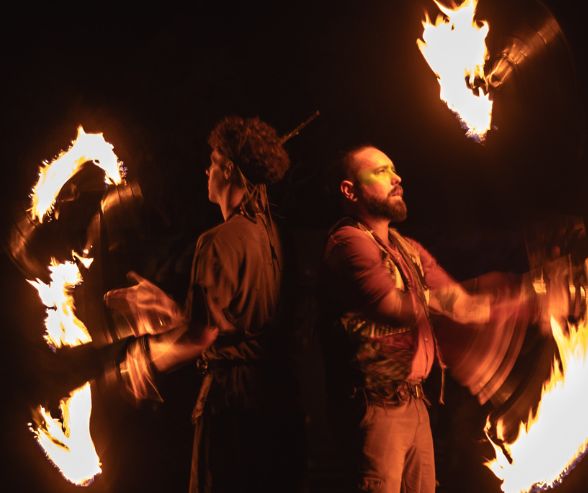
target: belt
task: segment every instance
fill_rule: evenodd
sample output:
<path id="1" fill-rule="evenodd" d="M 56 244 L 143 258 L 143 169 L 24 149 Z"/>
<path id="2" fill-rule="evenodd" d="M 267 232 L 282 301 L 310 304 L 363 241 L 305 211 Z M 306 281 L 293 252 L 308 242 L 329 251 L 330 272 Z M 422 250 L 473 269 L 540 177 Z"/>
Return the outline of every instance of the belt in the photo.
<path id="1" fill-rule="evenodd" d="M 423 399 L 425 403 L 429 403 L 424 392 L 421 382 L 395 381 L 386 390 L 376 391 L 369 389 L 365 389 L 366 399 L 371 403 L 382 406 L 397 406 L 410 400 L 411 399 Z"/>

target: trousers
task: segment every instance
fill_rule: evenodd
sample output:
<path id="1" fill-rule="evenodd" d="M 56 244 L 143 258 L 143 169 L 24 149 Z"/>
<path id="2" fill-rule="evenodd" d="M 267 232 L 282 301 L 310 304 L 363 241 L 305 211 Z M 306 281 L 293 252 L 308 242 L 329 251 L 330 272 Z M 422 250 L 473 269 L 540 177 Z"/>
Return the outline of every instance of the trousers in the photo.
<path id="1" fill-rule="evenodd" d="M 357 407 L 350 413 L 340 408 L 338 422 L 338 433 L 346 458 L 346 470 L 350 493 L 434 493 L 436 484 L 433 442 L 427 407 L 422 398 L 411 397 L 397 405 L 388 406 L 364 402 L 361 411 L 357 413 Z"/>
<path id="2" fill-rule="evenodd" d="M 369 404 L 360 425 L 360 436 L 363 442 L 359 460 L 359 491 L 364 492 L 397 493 L 435 493 L 435 468 L 433 443 L 427 407 L 421 398 L 411 398 L 397 406 L 384 406 Z"/>

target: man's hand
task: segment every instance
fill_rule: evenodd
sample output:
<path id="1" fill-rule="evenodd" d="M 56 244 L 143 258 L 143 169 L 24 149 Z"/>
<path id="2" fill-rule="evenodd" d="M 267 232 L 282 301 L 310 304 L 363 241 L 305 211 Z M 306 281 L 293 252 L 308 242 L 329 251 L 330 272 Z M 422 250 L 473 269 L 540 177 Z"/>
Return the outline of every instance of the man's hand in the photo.
<path id="1" fill-rule="evenodd" d="M 154 334 L 168 331 L 187 324 L 185 315 L 176 302 L 157 286 L 134 272 L 129 272 L 126 276 L 137 284 L 131 287 L 112 290 L 106 293 L 104 298 L 107 306 L 111 309 L 119 313 L 127 319 L 134 331 L 135 335 Z"/>
<path id="2" fill-rule="evenodd" d="M 490 311 L 491 301 L 490 296 L 480 294 L 476 295 L 470 294 L 457 284 L 455 284 L 431 292 L 430 306 L 433 311 L 452 319 L 457 322 L 463 324 L 483 324 L 488 322 L 490 318 Z"/>

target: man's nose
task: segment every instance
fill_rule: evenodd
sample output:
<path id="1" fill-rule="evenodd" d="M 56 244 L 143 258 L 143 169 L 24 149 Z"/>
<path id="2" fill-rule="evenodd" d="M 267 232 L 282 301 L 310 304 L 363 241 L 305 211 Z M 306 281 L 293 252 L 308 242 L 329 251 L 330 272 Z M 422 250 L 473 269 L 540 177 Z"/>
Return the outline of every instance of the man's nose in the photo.
<path id="1" fill-rule="evenodd" d="M 210 168 L 208 167 L 205 168 L 205 173 L 208 178 L 210 174 Z"/>
<path id="2" fill-rule="evenodd" d="M 400 176 L 396 173 L 395 172 L 391 172 L 391 183 L 394 185 L 400 184 L 402 180 Z"/>

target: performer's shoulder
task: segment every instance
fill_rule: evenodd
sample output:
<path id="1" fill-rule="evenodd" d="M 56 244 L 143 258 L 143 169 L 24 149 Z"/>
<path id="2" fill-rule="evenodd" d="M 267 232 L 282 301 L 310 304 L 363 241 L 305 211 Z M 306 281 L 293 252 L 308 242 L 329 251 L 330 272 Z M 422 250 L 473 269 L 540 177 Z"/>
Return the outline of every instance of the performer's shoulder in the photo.
<path id="1" fill-rule="evenodd" d="M 327 234 L 328 240 L 335 240 L 333 241 L 341 240 L 352 237 L 358 237 L 365 236 L 360 229 L 357 221 L 350 217 L 343 217 L 336 222 L 329 230 Z"/>
<path id="2" fill-rule="evenodd" d="M 378 251 L 377 246 L 366 232 L 358 226 L 357 222 L 350 218 L 343 218 L 334 225 L 329 231 L 326 244 L 325 253 L 328 255 L 337 249 L 342 249 L 349 252 L 357 252 Z"/>
<path id="3" fill-rule="evenodd" d="M 199 238 L 197 244 L 200 248 L 214 243 L 224 248 L 233 247 L 252 239 L 253 231 L 256 228 L 254 223 L 240 214 L 236 214 L 226 221 L 202 233 Z"/>

